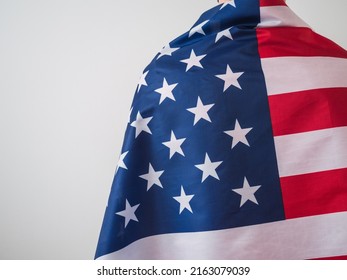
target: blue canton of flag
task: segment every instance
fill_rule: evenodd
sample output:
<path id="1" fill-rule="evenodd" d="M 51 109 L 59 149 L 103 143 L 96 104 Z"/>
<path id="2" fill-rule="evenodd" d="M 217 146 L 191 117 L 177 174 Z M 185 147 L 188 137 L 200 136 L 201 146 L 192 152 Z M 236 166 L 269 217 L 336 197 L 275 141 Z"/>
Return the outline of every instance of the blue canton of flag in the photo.
<path id="1" fill-rule="evenodd" d="M 255 28 L 260 21 L 259 5 L 253 0 L 237 1 L 237 9 L 234 1 L 219 5 L 206 12 L 189 31 L 170 43 L 162 49 L 144 71 L 137 88 L 132 106 L 130 119 L 104 219 L 97 250 L 96 258 L 118 251 L 144 238 L 168 234 L 214 231 L 284 220 L 283 205 L 265 82 L 260 62 Z M 151 258 L 156 258 L 155 245 L 153 245 Z M 133 258 L 130 254 L 123 258 Z"/>

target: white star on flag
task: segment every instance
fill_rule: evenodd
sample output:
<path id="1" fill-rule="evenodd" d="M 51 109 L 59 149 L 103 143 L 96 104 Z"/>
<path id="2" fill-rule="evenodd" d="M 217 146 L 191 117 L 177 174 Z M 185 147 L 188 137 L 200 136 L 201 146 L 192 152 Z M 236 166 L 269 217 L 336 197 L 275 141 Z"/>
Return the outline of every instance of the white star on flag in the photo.
<path id="1" fill-rule="evenodd" d="M 155 92 L 159 93 L 161 95 L 160 98 L 159 104 L 160 104 L 167 98 L 171 99 L 171 100 L 175 101 L 175 99 L 172 92 L 174 88 L 178 85 L 178 83 L 169 85 L 166 80 L 165 77 L 163 81 L 163 86 L 160 88 L 155 90 Z"/>
<path id="2" fill-rule="evenodd" d="M 137 138 L 139 134 L 143 131 L 148 132 L 146 133 L 152 134 L 152 133 L 148 126 L 149 122 L 151 121 L 153 117 L 143 118 L 139 111 L 136 118 L 136 120 L 131 123 L 131 126 L 135 128 L 136 130 L 135 138 Z"/>
<path id="3" fill-rule="evenodd" d="M 186 72 L 194 66 L 198 67 L 203 68 L 203 67 L 200 62 L 206 55 L 204 55 L 196 56 L 196 55 L 193 49 L 191 51 L 190 57 L 186 59 L 180 61 L 183 63 L 185 63 L 187 64 L 186 68 Z"/>
<path id="4" fill-rule="evenodd" d="M 253 128 L 241 128 L 241 127 L 237 119 L 236 120 L 234 130 L 224 131 L 224 133 L 225 133 L 233 138 L 232 141 L 232 145 L 231 149 L 232 149 L 240 142 L 248 146 L 250 146 L 246 136 Z"/>
<path id="5" fill-rule="evenodd" d="M 233 38 L 229 29 L 227 29 L 222 31 L 221 31 L 217 33 L 215 43 L 217 42 L 224 36 L 230 39 L 231 40 L 233 40 Z"/>
<path id="6" fill-rule="evenodd" d="M 231 0 L 226 2 L 225 2 L 220 9 L 221 10 L 227 6 L 228 5 L 230 5 L 236 8 L 235 0 Z"/>
<path id="7" fill-rule="evenodd" d="M 117 172 L 119 168 L 128 169 L 124 162 L 124 160 L 129 151 L 125 152 L 120 155 L 118 163 L 116 168 L 116 172 Z"/>
<path id="8" fill-rule="evenodd" d="M 208 111 L 215 105 L 213 104 L 204 105 L 201 100 L 199 96 L 198 98 L 196 107 L 188 108 L 187 110 L 195 115 L 194 120 L 194 125 L 201 119 L 205 119 L 206 121 L 211 122 L 211 120 L 208 114 Z"/>
<path id="9" fill-rule="evenodd" d="M 216 171 L 216 170 L 221 163 L 222 165 L 222 161 L 215 162 L 211 162 L 211 161 L 207 153 L 206 152 L 204 164 L 194 165 L 203 172 L 202 177 L 202 182 L 209 176 L 211 176 L 219 180 L 220 180 Z"/>
<path id="10" fill-rule="evenodd" d="M 193 195 L 186 195 L 185 191 L 184 190 L 183 186 L 181 186 L 181 192 L 180 196 L 173 197 L 178 203 L 179 201 L 180 207 L 179 214 L 181 214 L 184 209 L 188 209 L 192 214 L 193 212 L 190 205 L 190 200 L 195 196 Z"/>
<path id="11" fill-rule="evenodd" d="M 181 147 L 181 146 L 186 139 L 186 138 L 177 139 L 173 131 L 171 131 L 171 137 L 170 141 L 165 142 L 161 143 L 170 149 L 170 160 L 174 154 L 177 153 L 182 154 L 180 155 L 185 156 Z"/>
<path id="12" fill-rule="evenodd" d="M 205 35 L 205 33 L 202 28 L 208 21 L 209 23 L 209 20 L 207 20 L 195 26 L 189 31 L 189 36 L 187 37 L 190 37 L 196 33 L 201 33 L 199 34 Z"/>
<path id="13" fill-rule="evenodd" d="M 246 178 L 245 176 L 243 186 L 242 188 L 234 189 L 231 190 L 240 195 L 241 195 L 241 199 L 240 206 L 241 207 L 249 200 L 253 202 L 258 205 L 258 202 L 254 194 L 261 186 L 262 185 L 256 186 L 250 186 Z"/>
<path id="14" fill-rule="evenodd" d="M 232 85 L 240 89 L 242 89 L 238 81 L 239 77 L 245 72 L 240 72 L 234 73 L 231 69 L 229 65 L 227 65 L 226 72 L 225 74 L 217 75 L 215 76 L 218 78 L 223 80 L 224 82 L 224 88 L 223 92 L 224 92 Z"/>
<path id="15" fill-rule="evenodd" d="M 159 53 L 159 57 L 158 55 L 157 59 L 161 58 L 161 57 L 166 55 L 167 56 L 172 56 L 172 53 L 179 49 L 180 48 L 171 48 L 171 46 L 170 45 L 166 45 L 166 47 L 165 45 Z"/>
<path id="16" fill-rule="evenodd" d="M 159 179 L 162 174 L 165 171 L 155 171 L 150 162 L 149 165 L 149 170 L 147 174 L 140 175 L 139 177 L 145 180 L 147 180 L 147 191 L 150 190 L 153 185 L 156 185 L 160 187 L 160 188 L 164 188 L 163 187 Z"/>
<path id="17" fill-rule="evenodd" d="M 145 79 L 146 79 L 147 74 L 148 76 L 149 71 L 145 71 L 147 72 L 143 73 L 138 84 L 138 87 L 137 92 L 139 92 L 141 88 L 141 86 L 148 86 L 148 85 Z"/>
<path id="18" fill-rule="evenodd" d="M 138 222 L 138 220 L 135 214 L 135 212 L 139 206 L 141 204 L 139 204 L 132 206 L 129 203 L 127 199 L 126 198 L 126 203 L 125 210 L 116 213 L 116 214 L 124 217 L 125 219 L 125 228 L 126 228 L 130 220 L 132 220 Z"/>

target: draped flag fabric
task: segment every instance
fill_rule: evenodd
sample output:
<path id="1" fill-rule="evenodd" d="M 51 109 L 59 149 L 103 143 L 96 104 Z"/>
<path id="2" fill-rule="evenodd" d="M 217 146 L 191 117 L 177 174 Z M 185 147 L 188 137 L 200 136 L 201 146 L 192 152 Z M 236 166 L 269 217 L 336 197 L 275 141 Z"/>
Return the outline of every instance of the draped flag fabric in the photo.
<path id="1" fill-rule="evenodd" d="M 136 91 L 123 146 L 100 234 L 96 255 L 96 259 L 291 259 L 346 258 L 347 254 L 347 52 L 336 44 L 317 34 L 288 8 L 283 0 L 233 0 L 217 6 L 204 13 L 189 31 L 171 42 L 160 51 L 144 71 Z"/>

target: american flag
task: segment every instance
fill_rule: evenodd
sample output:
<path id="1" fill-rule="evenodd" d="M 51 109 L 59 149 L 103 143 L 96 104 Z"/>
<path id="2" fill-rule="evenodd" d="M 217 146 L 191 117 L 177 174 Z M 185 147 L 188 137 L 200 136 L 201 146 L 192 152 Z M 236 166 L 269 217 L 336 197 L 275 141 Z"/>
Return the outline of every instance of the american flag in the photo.
<path id="1" fill-rule="evenodd" d="M 145 69 L 136 90 L 125 138 L 100 234 L 96 255 L 97 259 L 290 259 L 347 258 L 347 52 L 336 44 L 317 34 L 287 7 L 284 0 L 233 0 L 216 6 L 203 14 L 190 30 L 165 46 Z"/>

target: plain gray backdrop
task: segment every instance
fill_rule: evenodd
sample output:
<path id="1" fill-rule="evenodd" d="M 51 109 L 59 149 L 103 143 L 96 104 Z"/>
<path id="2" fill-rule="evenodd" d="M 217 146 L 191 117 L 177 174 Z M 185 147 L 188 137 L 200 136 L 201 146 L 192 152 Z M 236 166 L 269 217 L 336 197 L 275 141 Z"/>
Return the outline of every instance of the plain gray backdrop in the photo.
<path id="1" fill-rule="evenodd" d="M 0 0 L 0 259 L 93 259 L 106 204 L 122 143 L 132 98 L 143 69 L 164 45 L 191 27 L 201 13 L 216 4 L 216 0 L 177 0 L 173 1 L 153 0 L 6 0 Z M 287 0 L 288 5 L 319 33 L 347 48 L 346 21 L 347 0 Z"/>

